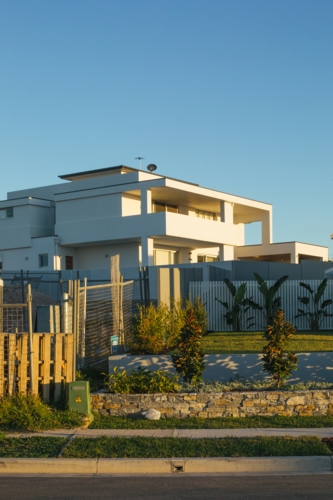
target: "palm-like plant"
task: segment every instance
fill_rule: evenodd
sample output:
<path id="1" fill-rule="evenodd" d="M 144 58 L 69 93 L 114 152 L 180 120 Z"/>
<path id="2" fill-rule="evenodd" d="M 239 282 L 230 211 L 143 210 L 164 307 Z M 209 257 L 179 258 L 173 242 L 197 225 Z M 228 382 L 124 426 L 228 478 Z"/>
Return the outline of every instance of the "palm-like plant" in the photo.
<path id="1" fill-rule="evenodd" d="M 253 273 L 257 281 L 259 286 L 259 290 L 263 296 L 264 300 L 264 304 L 262 305 L 253 302 L 251 305 L 255 309 L 262 311 L 265 319 L 266 325 L 264 325 L 265 329 L 268 326 L 272 326 L 274 321 L 274 317 L 276 313 L 281 307 L 281 297 L 275 297 L 277 292 L 284 282 L 288 279 L 287 275 L 280 278 L 270 287 L 268 287 L 266 282 L 261 276 L 256 273 Z"/>
<path id="2" fill-rule="evenodd" d="M 232 331 L 242 331 L 243 327 L 244 316 L 251 307 L 253 303 L 251 298 L 245 298 L 247 285 L 246 283 L 242 283 L 237 289 L 233 283 L 227 278 L 225 277 L 224 282 L 228 288 L 233 298 L 231 306 L 226 302 L 222 301 L 217 298 L 215 298 L 226 310 L 224 316 L 227 322 L 227 325 L 232 326 Z M 247 320 L 248 323 L 254 318 L 250 316 Z M 248 324 L 248 328 L 253 325 Z"/>
<path id="3" fill-rule="evenodd" d="M 327 286 L 327 278 L 325 278 L 318 287 L 316 292 L 312 289 L 310 285 L 300 282 L 300 286 L 304 288 L 310 294 L 307 296 L 299 296 L 298 299 L 306 308 L 302 309 L 298 308 L 299 315 L 298 313 L 294 318 L 305 317 L 312 331 L 316 331 L 320 330 L 320 326 L 326 317 L 332 317 L 333 315 L 326 310 L 333 302 L 331 299 L 322 300 L 325 290 Z"/>

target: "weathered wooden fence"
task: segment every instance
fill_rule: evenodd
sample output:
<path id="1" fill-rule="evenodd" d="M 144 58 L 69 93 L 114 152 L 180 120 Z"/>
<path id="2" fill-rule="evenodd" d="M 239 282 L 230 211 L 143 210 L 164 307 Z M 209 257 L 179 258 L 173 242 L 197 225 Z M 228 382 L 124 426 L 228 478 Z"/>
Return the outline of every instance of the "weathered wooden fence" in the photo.
<path id="1" fill-rule="evenodd" d="M 75 364 L 74 337 L 73 333 L 33 333 L 32 326 L 32 302 L 31 285 L 27 284 L 26 303 L 7 304 L 3 303 L 3 284 L 0 278 L 0 397 L 21 393 L 41 394 L 45 401 L 58 400 L 65 383 L 72 381 L 75 374 Z"/>
<path id="2" fill-rule="evenodd" d="M 225 283 L 223 282 L 191 282 L 189 285 L 189 292 L 192 299 L 199 297 L 205 304 L 209 322 L 209 329 L 215 331 L 223 331 L 230 330 L 230 326 L 228 326 L 224 317 L 225 309 L 218 301 L 228 302 L 231 307 L 232 303 L 232 296 Z M 275 295 L 281 297 L 282 310 L 284 310 L 286 319 L 298 328 L 302 330 L 310 330 L 309 325 L 305 318 L 294 318 L 298 313 L 298 308 L 305 309 L 299 300 L 299 296 L 307 296 L 307 291 L 302 287 L 300 287 L 300 281 L 296 280 L 287 280 L 283 284 Z M 263 304 L 263 297 L 258 288 L 258 283 L 255 281 L 247 281 L 247 288 L 246 297 L 250 298 L 259 304 Z M 246 313 L 244 324 L 244 331 L 246 328 L 246 321 L 247 317 L 254 316 L 254 320 L 255 325 L 250 330 L 255 330 L 264 327 L 262 314 L 260 311 L 251 309 Z M 333 280 L 328 280 L 325 292 L 321 301 L 328 299 L 333 299 Z M 333 330 L 333 318 L 328 317 L 324 319 L 321 328 L 323 330 Z M 317 289 L 322 280 L 302 280 L 302 282 L 310 285 L 313 290 Z M 240 281 L 232 281 L 237 289 L 244 282 Z M 268 288 L 276 282 L 273 280 L 266 281 Z M 333 313 L 333 306 L 327 307 L 327 312 Z"/>
<path id="3" fill-rule="evenodd" d="M 61 393 L 65 383 L 72 381 L 73 367 L 73 334 L 66 334 L 34 333 L 32 337 L 32 353 L 29 349 L 29 333 L 0 333 L 0 397 L 20 393 L 24 394 L 31 393 L 36 394 L 40 393 L 44 401 L 57 400 L 61 397 Z M 31 371 L 31 360 L 34 365 Z"/>

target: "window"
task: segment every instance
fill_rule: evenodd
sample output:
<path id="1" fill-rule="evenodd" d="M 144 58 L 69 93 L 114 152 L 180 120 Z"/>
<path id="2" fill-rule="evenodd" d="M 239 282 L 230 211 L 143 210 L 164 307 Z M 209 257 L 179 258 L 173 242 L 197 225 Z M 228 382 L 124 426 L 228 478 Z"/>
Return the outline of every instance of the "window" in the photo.
<path id="1" fill-rule="evenodd" d="M 73 256 L 65 256 L 65 269 L 68 270 L 73 270 L 74 268 Z"/>
<path id="2" fill-rule="evenodd" d="M 167 212 L 178 213 L 178 206 L 169 204 L 167 203 L 153 201 L 153 211 L 154 213 L 159 212 Z"/>
<path id="3" fill-rule="evenodd" d="M 195 210 L 195 214 L 197 216 L 195 217 L 202 218 L 210 220 L 217 220 L 216 213 L 209 212 L 207 211 L 199 210 Z"/>
<path id="4" fill-rule="evenodd" d="M 13 207 L 9 207 L 9 208 L 0 209 L 0 219 L 12 218 L 13 216 Z"/>
<path id="5" fill-rule="evenodd" d="M 42 267 L 48 267 L 48 254 L 39 254 L 39 265 L 40 269 Z"/>
<path id="6" fill-rule="evenodd" d="M 178 252 L 176 251 L 170 251 L 166 250 L 154 249 L 154 265 L 165 265 L 174 264 L 178 263 Z"/>
<path id="7" fill-rule="evenodd" d="M 206 255 L 198 255 L 198 263 L 201 262 L 214 262 L 218 261 L 218 258 L 216 256 Z"/>

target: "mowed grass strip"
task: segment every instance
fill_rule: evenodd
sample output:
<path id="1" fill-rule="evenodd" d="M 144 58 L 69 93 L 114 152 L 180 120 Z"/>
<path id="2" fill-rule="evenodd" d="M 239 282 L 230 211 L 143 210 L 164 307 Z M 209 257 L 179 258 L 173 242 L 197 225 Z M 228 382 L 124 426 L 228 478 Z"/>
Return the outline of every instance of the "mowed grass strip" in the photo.
<path id="1" fill-rule="evenodd" d="M 0 458 L 56 458 L 67 443 L 67 439 L 58 437 L 47 437 L 34 436 L 26 438 L 14 438 L 0 437 Z"/>
<path id="2" fill-rule="evenodd" d="M 328 428 L 333 427 L 333 416 L 313 416 L 305 417 L 299 416 L 295 417 L 277 416 L 257 416 L 240 418 L 236 417 L 216 418 L 209 419 L 199 418 L 189 418 L 183 419 L 171 418 L 163 419 L 156 421 L 144 419 L 135 419 L 123 417 L 108 417 L 101 415 L 95 414 L 95 418 L 88 428 L 93 429 L 225 429 L 258 428 Z"/>
<path id="3" fill-rule="evenodd" d="M 318 437 L 303 437 L 299 438 L 285 437 L 226 438 L 218 439 L 163 438 L 148 438 L 138 437 L 132 438 L 112 437 L 105 437 L 91 439 L 85 438 L 77 438 L 71 441 L 61 454 L 65 458 L 155 458 L 192 457 L 258 457 L 281 456 L 325 456 L 330 454 L 329 448 Z"/>
<path id="4" fill-rule="evenodd" d="M 233 354 L 256 353 L 261 353 L 266 342 L 262 337 L 264 332 L 213 332 L 203 338 L 203 347 L 206 354 Z M 333 332 L 329 331 L 313 332 L 297 331 L 293 337 L 288 341 L 288 351 L 293 352 L 328 352 L 333 351 Z"/>

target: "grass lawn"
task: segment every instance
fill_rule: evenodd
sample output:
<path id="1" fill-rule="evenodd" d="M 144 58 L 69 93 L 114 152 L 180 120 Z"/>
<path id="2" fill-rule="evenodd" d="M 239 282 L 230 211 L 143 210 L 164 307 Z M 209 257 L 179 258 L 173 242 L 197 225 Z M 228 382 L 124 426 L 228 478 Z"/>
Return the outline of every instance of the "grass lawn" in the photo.
<path id="1" fill-rule="evenodd" d="M 239 438 L 207 439 L 173 438 L 148 438 L 138 437 L 129 439 L 119 437 L 111 438 L 105 437 L 91 439 L 79 438 L 72 440 L 63 451 L 63 458 L 154 458 L 177 457 L 249 457 L 327 455 L 331 454 L 328 448 L 318 437 L 307 437 L 297 438 L 285 437 L 281 438 L 277 437 Z"/>
<path id="2" fill-rule="evenodd" d="M 95 413 L 95 419 L 89 426 L 90 429 L 225 429 L 248 428 L 328 428 L 333 427 L 333 416 L 292 417 L 278 416 L 258 416 L 241 418 L 233 417 L 205 419 L 201 418 L 189 418 L 183 419 L 169 418 L 156 421 L 145 419 L 135 419 L 123 417 L 106 417 Z"/>
<path id="3" fill-rule="evenodd" d="M 62 449 L 67 444 L 67 439 L 59 437 L 45 437 L 34 436 L 22 439 L 18 438 L 12 438 L 0 437 L 0 457 L 5 458 L 53 458 L 58 457 Z"/>
<path id="4" fill-rule="evenodd" d="M 256 353 L 262 353 L 263 348 L 266 341 L 262 339 L 263 332 L 213 332 L 203 338 L 203 345 L 205 354 L 233 354 Z M 302 331 L 298 331 L 288 342 L 288 350 L 291 352 L 301 353 L 308 352 L 322 352 L 333 351 L 333 331 L 322 331 L 318 332 Z"/>
<path id="5" fill-rule="evenodd" d="M 131 439 L 119 437 L 105 437 L 98 438 L 76 438 L 69 443 L 63 438 L 40 437 L 22 438 L 0 438 L 0 458 L 57 458 L 62 451 L 62 458 L 160 458 L 183 457 L 258 457 L 281 456 L 326 456 L 331 454 L 329 448 L 323 441 L 316 437 L 302 437 L 298 438 L 288 437 L 225 438 L 221 439 L 160 438 L 150 438 L 136 437 Z"/>

